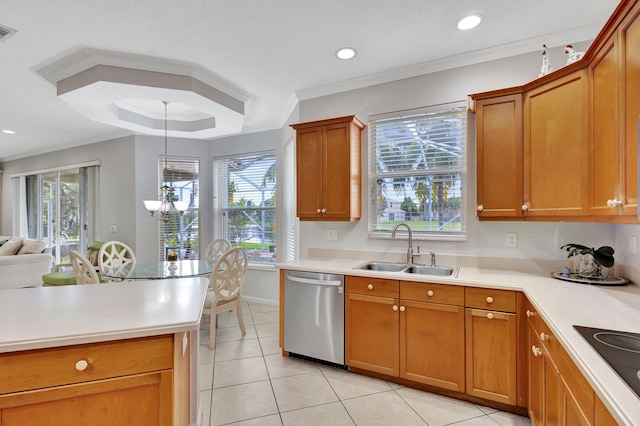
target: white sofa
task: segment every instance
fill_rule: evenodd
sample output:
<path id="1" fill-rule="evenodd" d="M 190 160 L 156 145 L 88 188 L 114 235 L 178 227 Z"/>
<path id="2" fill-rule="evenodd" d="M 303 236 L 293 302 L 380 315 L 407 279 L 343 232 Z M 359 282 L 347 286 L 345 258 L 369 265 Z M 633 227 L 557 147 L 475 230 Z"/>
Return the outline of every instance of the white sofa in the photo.
<path id="1" fill-rule="evenodd" d="M 42 275 L 50 272 L 52 267 L 52 260 L 51 249 L 46 247 L 46 242 L 39 240 L 24 239 L 19 237 L 9 236 L 0 236 L 0 289 L 18 288 L 38 286 L 42 286 Z"/>

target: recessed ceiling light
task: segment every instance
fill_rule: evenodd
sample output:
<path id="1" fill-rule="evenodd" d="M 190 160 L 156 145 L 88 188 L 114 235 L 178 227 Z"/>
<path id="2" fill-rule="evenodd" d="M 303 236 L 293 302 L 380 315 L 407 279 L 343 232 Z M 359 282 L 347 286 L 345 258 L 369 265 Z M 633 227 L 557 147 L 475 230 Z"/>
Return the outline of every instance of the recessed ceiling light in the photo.
<path id="1" fill-rule="evenodd" d="M 15 131 L 14 131 L 7 129 L 3 129 L 2 132 L 8 134 L 15 134 Z"/>
<path id="2" fill-rule="evenodd" d="M 354 58 L 356 54 L 355 50 L 351 48 L 341 48 L 336 52 L 336 56 L 340 59 L 344 60 L 348 60 Z"/>
<path id="3" fill-rule="evenodd" d="M 460 30 L 468 30 L 474 28 L 479 25 L 483 18 L 482 14 L 470 14 L 459 19 L 456 23 L 456 27 Z"/>

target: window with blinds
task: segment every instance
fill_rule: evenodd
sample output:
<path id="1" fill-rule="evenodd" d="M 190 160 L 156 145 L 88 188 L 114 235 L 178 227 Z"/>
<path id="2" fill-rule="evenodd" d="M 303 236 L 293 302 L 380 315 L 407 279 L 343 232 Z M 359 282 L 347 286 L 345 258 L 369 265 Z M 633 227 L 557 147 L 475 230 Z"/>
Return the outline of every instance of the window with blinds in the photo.
<path id="1" fill-rule="evenodd" d="M 422 108 L 387 114 L 376 115 L 369 118 L 369 187 L 370 191 L 369 236 L 382 238 L 389 237 L 394 225 L 406 221 L 412 228 L 414 237 L 419 239 L 466 240 L 464 207 L 466 135 L 467 119 L 466 102 L 456 103 Z"/>
<path id="2" fill-rule="evenodd" d="M 290 261 L 295 259 L 296 249 L 296 238 L 298 221 L 296 216 L 295 193 L 296 178 L 295 171 L 295 138 L 291 138 L 284 146 L 284 181 L 283 185 L 284 195 L 281 199 L 284 205 L 282 209 L 284 213 L 284 218 L 283 222 L 284 230 L 282 234 L 282 249 L 280 252 L 283 261 Z"/>
<path id="3" fill-rule="evenodd" d="M 199 160 L 193 158 L 173 157 L 159 159 L 159 168 L 161 184 L 171 187 L 170 196 L 173 201 L 189 201 L 189 209 L 181 216 L 177 213 L 169 214 L 167 222 L 160 222 L 159 243 L 160 250 L 159 259 L 165 260 L 169 252 L 178 254 L 179 259 L 198 259 L 200 250 L 198 221 L 199 213 Z"/>
<path id="4" fill-rule="evenodd" d="M 226 238 L 235 246 L 243 247 L 248 250 L 250 264 L 275 265 L 276 255 L 275 223 L 276 217 L 276 157 L 274 152 L 262 152 L 214 159 L 214 173 L 214 238 Z"/>

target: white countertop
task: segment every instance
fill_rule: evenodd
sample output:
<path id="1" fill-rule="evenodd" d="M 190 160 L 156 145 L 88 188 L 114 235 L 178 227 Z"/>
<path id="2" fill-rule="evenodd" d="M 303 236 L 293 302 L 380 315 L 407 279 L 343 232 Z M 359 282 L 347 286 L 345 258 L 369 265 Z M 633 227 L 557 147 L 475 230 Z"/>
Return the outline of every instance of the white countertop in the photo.
<path id="1" fill-rule="evenodd" d="M 597 286 L 567 282 L 552 278 L 548 275 L 541 275 L 495 270 L 486 270 L 475 267 L 461 267 L 456 278 L 358 270 L 352 268 L 364 262 L 356 259 L 319 258 L 315 259 L 303 259 L 277 264 L 277 268 L 350 275 L 397 279 L 414 281 L 515 290 L 522 291 L 532 303 L 612 414 L 621 425 L 637 425 L 640 421 L 640 399 L 572 326 L 577 325 L 640 333 L 640 288 L 635 285 L 616 287 Z"/>
<path id="2" fill-rule="evenodd" d="M 208 283 L 206 278 L 181 278 L 183 279 L 128 282 L 118 282 L 95 285 L 44 287 L 0 290 L 0 353 L 149 336 L 174 333 L 198 329 Z"/>

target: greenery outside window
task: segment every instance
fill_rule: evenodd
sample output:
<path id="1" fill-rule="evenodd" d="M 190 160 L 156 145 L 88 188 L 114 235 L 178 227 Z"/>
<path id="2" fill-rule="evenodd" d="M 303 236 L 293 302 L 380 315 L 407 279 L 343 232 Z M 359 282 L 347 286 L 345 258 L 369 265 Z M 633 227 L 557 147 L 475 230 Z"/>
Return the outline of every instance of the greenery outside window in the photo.
<path id="1" fill-rule="evenodd" d="M 464 207 L 467 112 L 465 102 L 447 104 L 373 116 L 369 117 L 369 188 L 370 192 L 369 235 L 374 238 L 389 238 L 393 228 L 397 223 L 406 222 L 412 227 L 414 239 L 466 240 L 466 232 Z"/>
<path id="2" fill-rule="evenodd" d="M 214 159 L 214 238 L 226 238 L 235 246 L 244 247 L 248 251 L 250 264 L 274 265 L 276 258 L 275 224 L 276 220 L 276 157 L 274 152 L 262 152 Z"/>

